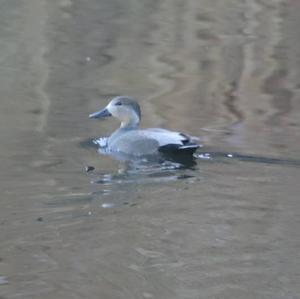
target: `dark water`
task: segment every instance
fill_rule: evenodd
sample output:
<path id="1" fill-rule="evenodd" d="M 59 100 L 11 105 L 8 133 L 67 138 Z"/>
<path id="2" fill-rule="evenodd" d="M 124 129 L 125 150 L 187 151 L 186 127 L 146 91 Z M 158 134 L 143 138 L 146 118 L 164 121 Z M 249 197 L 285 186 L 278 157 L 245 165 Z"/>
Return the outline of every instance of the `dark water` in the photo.
<path id="1" fill-rule="evenodd" d="M 0 185 L 1 189 L 0 230 L 0 298 L 112 298 L 206 298 L 252 298 L 289 299 L 300 298 L 300 129 L 300 2 L 295 0 L 238 0 L 140 1 L 92 0 L 84 1 L 62 0 L 5 0 L 0 2 L 0 108 L 1 160 Z M 184 167 L 171 163 L 151 165 L 126 165 L 99 154 L 91 145 L 92 138 L 109 134 L 118 126 L 115 121 L 95 122 L 88 119 L 88 114 L 102 107 L 113 95 L 128 94 L 139 99 L 143 113 L 143 127 L 162 127 L 182 131 L 200 137 L 204 145 L 197 154 L 195 165 Z M 83 168 L 90 164 L 96 169 L 87 174 Z"/>

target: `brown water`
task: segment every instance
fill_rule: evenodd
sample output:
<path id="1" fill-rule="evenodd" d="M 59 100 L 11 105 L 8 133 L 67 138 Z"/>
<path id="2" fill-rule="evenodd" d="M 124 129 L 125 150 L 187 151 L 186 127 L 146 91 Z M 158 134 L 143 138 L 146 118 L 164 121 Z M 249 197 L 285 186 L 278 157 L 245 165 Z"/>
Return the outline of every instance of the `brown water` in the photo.
<path id="1" fill-rule="evenodd" d="M 0 12 L 0 112 L 1 160 L 0 185 L 1 189 L 0 216 L 0 298 L 81 298 L 121 299 L 142 298 L 187 299 L 206 298 L 300 298 L 300 1 L 294 0 L 190 0 L 186 1 L 108 0 L 75 1 L 71 0 L 2 0 Z M 201 137 L 205 146 L 198 155 L 196 166 L 188 169 L 177 169 L 173 167 L 146 167 L 124 171 L 124 165 L 98 153 L 90 144 L 92 138 L 109 134 L 118 126 L 115 121 L 95 122 L 88 119 L 88 114 L 102 107 L 111 97 L 118 94 L 132 95 L 138 98 L 143 110 L 143 126 L 159 126 L 192 134 Z M 87 175 L 84 165 L 92 165 L 97 169 Z"/>

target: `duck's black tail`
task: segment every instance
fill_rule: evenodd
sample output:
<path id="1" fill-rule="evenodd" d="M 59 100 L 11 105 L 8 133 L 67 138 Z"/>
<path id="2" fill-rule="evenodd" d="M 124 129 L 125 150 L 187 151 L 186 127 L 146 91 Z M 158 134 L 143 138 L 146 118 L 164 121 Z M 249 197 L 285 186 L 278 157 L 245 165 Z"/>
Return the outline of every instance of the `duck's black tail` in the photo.
<path id="1" fill-rule="evenodd" d="M 175 144 L 170 144 L 163 146 L 160 147 L 159 150 L 161 153 L 165 154 L 169 154 L 176 155 L 174 154 L 183 155 L 193 155 L 193 154 L 199 147 L 199 145 L 194 143 L 190 143 L 190 144 L 181 145 Z"/>

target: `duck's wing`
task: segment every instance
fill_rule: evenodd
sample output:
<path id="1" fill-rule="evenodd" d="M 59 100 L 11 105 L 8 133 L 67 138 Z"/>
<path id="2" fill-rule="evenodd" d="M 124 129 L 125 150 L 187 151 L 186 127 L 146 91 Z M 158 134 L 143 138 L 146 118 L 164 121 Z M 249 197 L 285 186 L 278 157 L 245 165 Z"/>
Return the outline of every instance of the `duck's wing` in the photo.
<path id="1" fill-rule="evenodd" d="M 158 128 L 152 128 L 150 129 L 140 130 L 141 134 L 143 134 L 149 138 L 154 139 L 158 142 L 159 146 L 159 150 L 164 152 L 171 151 L 177 151 L 193 153 L 199 146 L 196 142 L 196 138 L 190 136 L 179 132 L 176 132 Z"/>
<path id="2" fill-rule="evenodd" d="M 159 145 L 160 146 L 164 146 L 168 144 L 173 144 L 182 145 L 180 146 L 186 145 L 190 143 L 195 143 L 196 139 L 197 138 L 182 133 L 158 128 L 151 128 L 149 129 L 139 130 L 140 133 L 146 137 L 151 138 L 152 138 L 158 141 Z"/>

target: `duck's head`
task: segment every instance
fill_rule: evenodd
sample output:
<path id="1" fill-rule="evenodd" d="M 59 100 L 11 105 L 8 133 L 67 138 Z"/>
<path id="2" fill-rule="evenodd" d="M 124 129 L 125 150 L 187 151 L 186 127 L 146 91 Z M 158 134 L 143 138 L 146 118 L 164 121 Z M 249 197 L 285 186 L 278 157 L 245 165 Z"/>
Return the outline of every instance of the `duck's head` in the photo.
<path id="1" fill-rule="evenodd" d="M 91 118 L 102 118 L 112 116 L 118 118 L 121 122 L 121 128 L 130 127 L 138 127 L 141 117 L 141 113 L 139 104 L 133 99 L 129 97 L 125 96 L 119 96 L 112 99 L 105 108 L 97 112 L 93 113 L 88 116 Z"/>

